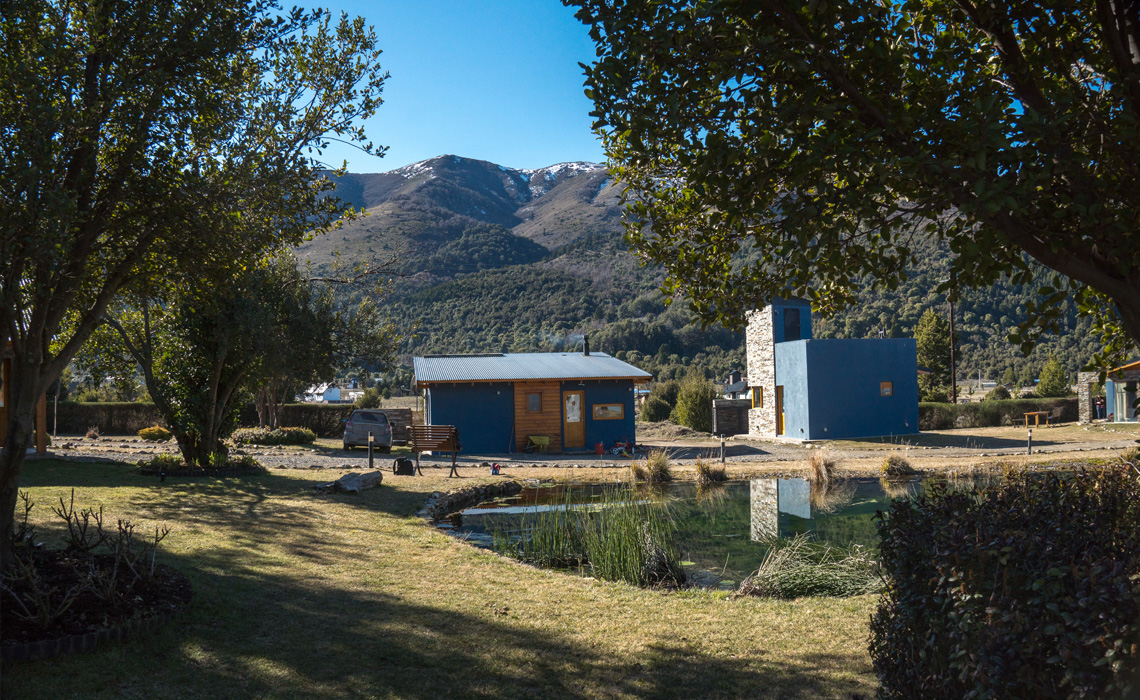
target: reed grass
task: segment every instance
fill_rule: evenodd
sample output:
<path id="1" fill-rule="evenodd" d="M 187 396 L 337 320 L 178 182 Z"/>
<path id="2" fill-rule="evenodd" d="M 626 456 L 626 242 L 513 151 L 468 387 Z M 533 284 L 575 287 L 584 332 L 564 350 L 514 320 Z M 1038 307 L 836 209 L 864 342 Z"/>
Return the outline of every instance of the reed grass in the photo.
<path id="1" fill-rule="evenodd" d="M 523 516 L 514 530 L 497 524 L 492 531 L 494 550 L 540 567 L 555 568 L 566 568 L 580 566 L 585 562 L 579 542 L 578 516 L 571 508 L 572 491 L 568 488 L 563 491 L 561 504 L 531 516 Z"/>
<path id="2" fill-rule="evenodd" d="M 728 480 L 728 475 L 726 467 L 722 465 L 715 465 L 710 461 L 702 457 L 697 459 L 695 463 L 698 485 L 705 486 L 716 483 L 722 483 Z"/>
<path id="3" fill-rule="evenodd" d="M 808 480 L 814 484 L 827 484 L 838 478 L 838 461 L 827 448 L 814 449 L 809 459 L 809 469 Z"/>
<path id="4" fill-rule="evenodd" d="M 662 585 L 681 585 L 686 579 L 673 545 L 674 526 L 665 503 L 639 496 L 631 486 L 608 489 L 595 506 L 588 508 L 572 508 L 569 488 L 565 490 L 562 503 L 547 510 L 524 516 L 517 530 L 496 529 L 493 534 L 494 547 L 499 552 L 539 566 L 587 566 L 595 577 L 606 580 L 622 581 L 639 586 Z"/>
<path id="5" fill-rule="evenodd" d="M 793 537 L 775 541 L 758 570 L 743 581 L 734 595 L 789 599 L 807 596 L 826 596 L 847 597 L 880 592 L 885 585 L 879 565 L 862 547 L 855 545 L 846 550 L 814 543 L 803 533 Z"/>
<path id="6" fill-rule="evenodd" d="M 665 450 L 652 450 L 647 456 L 645 462 L 645 469 L 647 473 L 647 481 L 652 484 L 659 484 L 668 483 L 673 481 L 672 468 L 672 463 Z"/>

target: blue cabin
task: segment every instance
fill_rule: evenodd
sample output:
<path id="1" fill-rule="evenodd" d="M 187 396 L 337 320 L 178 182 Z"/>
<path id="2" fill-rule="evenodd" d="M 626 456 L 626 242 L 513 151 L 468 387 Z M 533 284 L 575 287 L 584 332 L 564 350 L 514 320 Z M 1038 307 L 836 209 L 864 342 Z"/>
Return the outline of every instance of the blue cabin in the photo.
<path id="1" fill-rule="evenodd" d="M 650 374 L 604 353 L 590 353 L 588 348 L 582 353 L 542 353 L 437 355 L 413 358 L 416 385 L 425 396 L 425 424 L 457 426 L 464 452 L 489 454 L 524 451 L 532 435 L 549 442 L 547 451 L 593 450 L 598 442 L 607 448 L 617 441 L 635 441 L 634 386 L 650 381 Z"/>
<path id="2" fill-rule="evenodd" d="M 753 406 L 749 411 L 749 434 L 757 437 L 819 440 L 913 434 L 918 432 L 917 353 L 915 339 L 813 339 L 810 304 L 800 300 L 776 300 L 765 308 L 749 314 L 746 338 L 748 381 Z"/>

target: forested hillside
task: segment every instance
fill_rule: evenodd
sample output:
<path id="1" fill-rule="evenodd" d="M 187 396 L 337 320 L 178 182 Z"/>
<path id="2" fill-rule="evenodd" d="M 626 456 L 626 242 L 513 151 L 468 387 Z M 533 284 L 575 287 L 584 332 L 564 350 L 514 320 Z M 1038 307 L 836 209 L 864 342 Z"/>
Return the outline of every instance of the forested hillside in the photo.
<path id="1" fill-rule="evenodd" d="M 576 163 L 529 171 L 514 170 L 481 161 L 445 156 L 383 174 L 343 176 L 337 191 L 369 214 L 299 248 L 299 257 L 316 271 L 326 271 L 335 265 L 398 256 L 386 283 L 385 305 L 406 334 L 405 355 L 448 352 L 551 351 L 581 348 L 582 336 L 588 333 L 592 347 L 617 355 L 666 379 L 682 375 L 692 366 L 718 380 L 744 364 L 743 335 L 718 327 L 703 329 L 691 324 L 683 299 L 667 306 L 659 290 L 661 270 L 645 267 L 624 247 L 617 190 L 600 165 Z M 959 346 L 959 377 L 998 379 L 1011 369 L 1015 376 L 1034 374 L 1053 352 L 1071 373 L 1089 359 L 1097 339 L 1071 313 L 1061 337 L 1050 337 L 1027 359 L 1005 338 L 1024 317 L 1025 302 L 1035 297 L 1031 290 L 1006 283 L 987 290 L 964 291 L 955 309 Z M 925 309 L 948 313 L 945 296 L 933 291 L 942 278 L 948 251 L 930 241 L 918 249 L 919 260 L 906 283 L 894 290 L 865 291 L 858 305 L 832 319 L 815 318 L 815 337 L 909 337 Z"/>

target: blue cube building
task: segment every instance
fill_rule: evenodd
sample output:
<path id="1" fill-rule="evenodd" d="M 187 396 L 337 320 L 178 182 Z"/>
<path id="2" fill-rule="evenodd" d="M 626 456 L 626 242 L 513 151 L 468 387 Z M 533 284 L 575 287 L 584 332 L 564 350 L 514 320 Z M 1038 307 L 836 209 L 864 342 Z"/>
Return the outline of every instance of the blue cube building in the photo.
<path id="1" fill-rule="evenodd" d="M 425 395 L 425 424 L 457 426 L 464 452 L 489 454 L 523 451 L 532 435 L 549 441 L 548 451 L 594 450 L 599 442 L 608 449 L 615 441 L 635 441 L 634 385 L 649 382 L 650 374 L 604 353 L 589 353 L 588 345 L 583 353 L 544 353 L 437 355 L 413 358 L 416 385 Z"/>
<path id="2" fill-rule="evenodd" d="M 749 433 L 752 437 L 809 440 L 837 439 L 911 434 L 918 433 L 917 353 L 915 339 L 812 339 L 810 303 L 798 300 L 776 300 L 765 308 L 749 313 L 746 341 L 749 386 L 753 405 L 749 412 Z"/>

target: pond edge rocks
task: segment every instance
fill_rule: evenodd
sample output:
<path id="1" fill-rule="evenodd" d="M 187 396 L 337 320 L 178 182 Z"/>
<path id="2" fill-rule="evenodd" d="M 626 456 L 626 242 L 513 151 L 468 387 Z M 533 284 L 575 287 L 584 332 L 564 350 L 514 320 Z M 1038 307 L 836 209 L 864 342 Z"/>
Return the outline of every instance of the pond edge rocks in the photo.
<path id="1" fill-rule="evenodd" d="M 523 485 L 517 481 L 509 481 L 498 483 L 481 485 L 444 493 L 437 491 L 433 492 L 416 515 L 430 522 L 436 522 L 459 510 L 490 499 L 517 494 L 523 490 Z"/>

